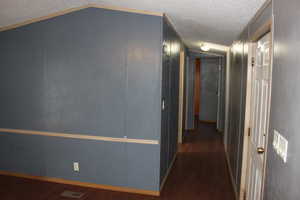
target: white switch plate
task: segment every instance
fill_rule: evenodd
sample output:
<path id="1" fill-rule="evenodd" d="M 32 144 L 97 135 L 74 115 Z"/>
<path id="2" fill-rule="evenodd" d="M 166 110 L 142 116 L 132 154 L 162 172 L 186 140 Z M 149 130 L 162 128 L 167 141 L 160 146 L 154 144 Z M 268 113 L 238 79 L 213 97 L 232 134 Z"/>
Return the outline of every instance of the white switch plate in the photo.
<path id="1" fill-rule="evenodd" d="M 273 145 L 274 149 L 277 151 L 278 150 L 279 140 L 279 136 L 280 134 L 275 130 L 274 130 Z"/>
<path id="2" fill-rule="evenodd" d="M 274 130 L 273 145 L 274 148 L 277 154 L 281 157 L 285 164 L 287 161 L 288 146 L 288 142 L 278 131 Z"/>
<path id="3" fill-rule="evenodd" d="M 288 141 L 282 136 L 280 137 L 279 148 L 281 150 L 279 150 L 281 157 L 286 164 L 287 159 L 288 143 Z"/>
<path id="4" fill-rule="evenodd" d="M 73 170 L 77 172 L 79 172 L 79 163 L 78 162 L 74 162 L 73 165 Z"/>

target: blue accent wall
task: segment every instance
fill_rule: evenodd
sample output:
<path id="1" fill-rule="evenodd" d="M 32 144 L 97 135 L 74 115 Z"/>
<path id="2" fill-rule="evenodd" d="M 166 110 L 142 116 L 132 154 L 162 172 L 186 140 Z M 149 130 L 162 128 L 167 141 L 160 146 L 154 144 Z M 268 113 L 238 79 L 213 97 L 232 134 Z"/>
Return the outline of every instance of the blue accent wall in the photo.
<path id="1" fill-rule="evenodd" d="M 154 140 L 161 140 L 161 122 L 162 32 L 162 17 L 108 10 L 96 8 L 88 8 L 82 10 L 7 31 L 0 32 L 0 85 L 1 103 L 0 128 L 7 128 L 58 132 L 112 137 Z M 159 190 L 160 172 L 160 145 L 146 144 L 120 143 L 39 136 L 32 136 L 7 133 L 0 133 L 0 170 L 22 173 L 32 175 L 54 177 L 108 185 L 129 187 L 147 190 Z M 73 172 L 73 162 L 80 162 L 80 172 Z"/>

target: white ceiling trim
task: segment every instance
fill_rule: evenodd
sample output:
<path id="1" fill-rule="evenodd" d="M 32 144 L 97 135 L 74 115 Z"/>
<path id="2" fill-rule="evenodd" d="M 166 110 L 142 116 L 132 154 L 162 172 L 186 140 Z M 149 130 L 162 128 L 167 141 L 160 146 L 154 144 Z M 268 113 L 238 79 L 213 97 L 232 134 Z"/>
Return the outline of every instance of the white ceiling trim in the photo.
<path id="1" fill-rule="evenodd" d="M 44 16 L 27 20 L 19 23 L 14 24 L 1 27 L 0 26 L 0 31 L 3 31 L 12 29 L 23 26 L 33 23 L 56 17 L 59 16 L 69 13 L 73 12 L 87 8 L 101 8 L 105 9 L 114 10 L 125 12 L 137 13 L 142 14 L 157 16 L 163 16 L 164 14 L 162 13 L 145 11 L 132 9 L 115 7 L 111 6 L 102 6 L 95 4 L 88 4 L 83 6 L 62 10 L 45 16 Z"/>

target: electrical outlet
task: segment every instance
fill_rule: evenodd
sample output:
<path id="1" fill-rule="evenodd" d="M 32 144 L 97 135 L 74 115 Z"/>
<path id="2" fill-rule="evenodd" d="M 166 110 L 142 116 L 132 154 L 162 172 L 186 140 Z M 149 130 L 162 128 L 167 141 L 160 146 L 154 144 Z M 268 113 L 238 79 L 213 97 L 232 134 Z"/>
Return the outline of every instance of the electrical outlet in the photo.
<path id="1" fill-rule="evenodd" d="M 77 172 L 79 172 L 79 163 L 78 162 L 74 162 L 73 165 L 73 170 Z"/>

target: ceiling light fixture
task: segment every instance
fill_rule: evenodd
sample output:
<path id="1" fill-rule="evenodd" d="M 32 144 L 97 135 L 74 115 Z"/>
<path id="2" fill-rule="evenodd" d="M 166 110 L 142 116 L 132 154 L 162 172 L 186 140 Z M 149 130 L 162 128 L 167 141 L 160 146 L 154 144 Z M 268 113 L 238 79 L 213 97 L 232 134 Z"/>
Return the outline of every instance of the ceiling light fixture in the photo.
<path id="1" fill-rule="evenodd" d="M 210 47 L 207 45 L 203 43 L 204 44 L 201 44 L 200 48 L 201 50 L 206 52 L 210 50 Z"/>

